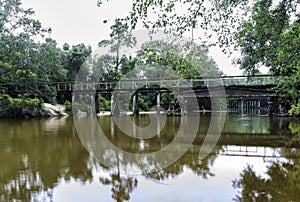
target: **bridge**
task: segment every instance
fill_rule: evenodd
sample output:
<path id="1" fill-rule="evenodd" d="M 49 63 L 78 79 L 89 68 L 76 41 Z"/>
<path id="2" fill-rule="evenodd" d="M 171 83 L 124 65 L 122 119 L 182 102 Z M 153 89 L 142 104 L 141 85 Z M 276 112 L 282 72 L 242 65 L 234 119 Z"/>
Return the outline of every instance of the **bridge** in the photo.
<path id="1" fill-rule="evenodd" d="M 155 93 L 157 97 L 157 105 L 160 106 L 160 97 L 162 93 L 176 93 L 182 95 L 185 100 L 189 100 L 189 97 L 196 96 L 200 105 L 208 109 L 207 103 L 209 98 L 227 98 L 227 108 L 233 109 L 266 108 L 271 97 L 275 97 L 274 91 L 270 89 L 276 86 L 281 79 L 283 78 L 270 75 L 258 75 L 253 77 L 241 76 L 231 76 L 209 77 L 182 79 L 167 78 L 153 79 L 128 80 L 112 81 L 106 81 L 94 83 L 90 82 L 82 82 L 78 83 L 70 82 L 61 82 L 53 83 L 52 86 L 56 88 L 57 96 L 69 101 L 73 92 L 84 94 L 96 94 L 96 99 L 98 94 L 112 94 L 112 92 L 122 94 L 132 94 L 137 114 L 138 112 L 138 105 L 136 96 L 140 93 Z M 17 88 L 9 84 L 0 84 L 0 89 L 5 89 L 8 94 L 12 92 L 20 94 L 24 93 L 28 90 L 25 88 Z M 36 91 L 43 91 L 44 86 L 34 86 Z M 117 99 L 112 96 L 112 103 L 116 103 Z M 201 101 L 206 100 L 206 104 L 202 102 Z"/>

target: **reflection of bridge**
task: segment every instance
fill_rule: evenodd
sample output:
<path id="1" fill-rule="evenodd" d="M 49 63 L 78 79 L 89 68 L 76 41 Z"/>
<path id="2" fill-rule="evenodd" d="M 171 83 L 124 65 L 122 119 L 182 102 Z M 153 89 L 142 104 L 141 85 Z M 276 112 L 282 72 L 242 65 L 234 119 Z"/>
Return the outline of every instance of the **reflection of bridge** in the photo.
<path id="1" fill-rule="evenodd" d="M 58 98 L 60 97 L 64 100 L 70 100 L 72 96 L 72 92 L 76 92 L 76 94 L 84 94 L 95 95 L 97 96 L 92 98 L 96 100 L 99 94 L 111 94 L 113 91 L 121 94 L 124 93 L 131 93 L 135 101 L 134 106 L 138 109 L 137 97 L 139 93 L 155 93 L 157 97 L 157 105 L 160 106 L 161 93 L 172 93 L 182 96 L 187 100 L 192 96 L 196 97 L 200 100 L 212 98 L 230 98 L 227 103 L 227 108 L 232 108 L 236 109 L 241 108 L 257 108 L 266 107 L 267 101 L 270 97 L 274 97 L 274 92 L 270 88 L 275 86 L 278 82 L 280 78 L 269 75 L 259 75 L 254 77 L 238 76 L 206 77 L 191 79 L 164 79 L 166 78 L 156 79 L 128 80 L 114 81 L 107 81 L 95 83 L 88 82 L 84 83 L 63 82 L 53 83 L 58 93 Z M 26 92 L 27 88 L 17 88 L 8 84 L 0 84 L 0 89 L 5 89 L 8 93 L 12 92 L 20 94 Z M 44 86 L 34 86 L 35 91 L 43 91 Z M 114 96 L 112 96 L 112 103 L 116 103 Z M 206 108 L 208 108 L 205 103 L 199 103 Z"/>
<path id="2" fill-rule="evenodd" d="M 233 156 L 255 157 L 272 158 L 285 158 L 288 154 L 283 155 L 284 147 L 280 148 L 281 147 L 274 147 L 274 148 L 266 146 L 242 146 L 228 145 L 224 145 L 226 146 L 222 146 L 222 148 L 218 155 Z M 292 158 L 300 158 L 299 156 L 294 154 L 290 154 Z M 286 152 L 287 152 L 290 150 L 287 148 L 285 148 Z"/>

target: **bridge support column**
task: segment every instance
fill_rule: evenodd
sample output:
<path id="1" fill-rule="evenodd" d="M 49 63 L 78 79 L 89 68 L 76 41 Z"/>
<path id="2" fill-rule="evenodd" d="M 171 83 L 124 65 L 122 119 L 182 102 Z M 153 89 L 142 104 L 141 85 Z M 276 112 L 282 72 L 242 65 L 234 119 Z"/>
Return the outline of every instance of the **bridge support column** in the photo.
<path id="1" fill-rule="evenodd" d="M 95 104 L 94 106 L 95 102 L 94 104 L 95 100 L 95 97 L 93 95 L 89 95 L 90 97 L 90 107 L 89 112 L 91 115 L 95 114 Z"/>
<path id="2" fill-rule="evenodd" d="M 99 103 L 98 98 L 99 98 L 99 94 L 96 93 L 95 96 L 95 112 L 97 115 L 100 111 L 99 107 Z"/>
<path id="3" fill-rule="evenodd" d="M 134 116 L 138 116 L 139 114 L 139 110 L 138 99 L 138 95 L 136 92 L 133 96 L 133 107 L 132 111 L 133 109 L 133 114 Z"/>
<path id="4" fill-rule="evenodd" d="M 111 118 L 111 122 L 110 126 L 111 124 L 110 130 L 111 128 L 111 137 L 114 137 L 115 135 L 115 124 L 112 116 Z"/>
<path id="5" fill-rule="evenodd" d="M 111 98 L 111 115 L 116 116 L 120 115 L 118 104 L 117 101 L 118 103 L 118 94 L 116 94 L 112 93 Z"/>
<path id="6" fill-rule="evenodd" d="M 241 109 L 243 112 L 244 106 L 244 100 L 241 100 Z"/>
<path id="7" fill-rule="evenodd" d="M 160 120 L 161 122 L 160 118 L 161 119 L 159 116 L 156 120 L 156 124 L 157 128 L 156 127 L 157 131 L 157 136 L 160 137 L 161 131 L 161 124 Z"/>
<path id="8" fill-rule="evenodd" d="M 156 98 L 157 103 L 156 108 L 157 115 L 160 116 L 160 93 L 157 93 Z"/>
<path id="9" fill-rule="evenodd" d="M 257 104 L 257 109 L 260 109 L 261 107 L 261 100 L 257 100 L 256 106 Z"/>

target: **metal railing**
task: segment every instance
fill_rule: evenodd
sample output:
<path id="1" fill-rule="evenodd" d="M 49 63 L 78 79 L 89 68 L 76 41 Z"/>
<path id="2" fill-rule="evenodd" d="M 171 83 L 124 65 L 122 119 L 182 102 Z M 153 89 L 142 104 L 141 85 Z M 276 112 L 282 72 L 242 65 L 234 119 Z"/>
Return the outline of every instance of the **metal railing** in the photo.
<path id="1" fill-rule="evenodd" d="M 86 82 L 82 83 L 66 82 L 56 82 L 51 85 L 56 87 L 57 91 L 78 91 L 78 90 L 82 91 L 105 90 L 122 89 L 127 90 L 141 88 L 183 88 L 187 87 L 189 88 L 206 87 L 229 86 L 261 86 L 274 85 L 278 84 L 280 80 L 284 79 L 284 77 L 275 77 L 271 75 L 261 75 L 252 77 L 242 76 L 233 76 L 211 77 L 196 78 L 184 79 L 174 79 L 170 78 L 152 79 L 131 80 L 111 81 L 105 81 L 96 83 Z M 0 86 L 0 90 L 4 89 L 6 92 L 13 91 L 11 90 L 18 92 L 18 87 L 7 83 L 3 84 L 3 82 Z M 36 85 L 29 89 L 39 91 L 46 87 L 41 85 L 39 86 Z M 26 90 L 24 87 L 23 91 Z"/>

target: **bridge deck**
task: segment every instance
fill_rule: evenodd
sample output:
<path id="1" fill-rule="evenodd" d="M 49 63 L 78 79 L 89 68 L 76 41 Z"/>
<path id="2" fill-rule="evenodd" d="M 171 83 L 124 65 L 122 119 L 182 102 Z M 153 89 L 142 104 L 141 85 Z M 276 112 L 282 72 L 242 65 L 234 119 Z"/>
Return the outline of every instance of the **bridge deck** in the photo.
<path id="1" fill-rule="evenodd" d="M 192 89 L 200 96 L 198 97 L 204 96 L 205 97 L 217 94 L 220 89 L 224 87 L 226 95 L 234 97 L 235 96 L 269 96 L 273 93 L 267 89 L 277 84 L 282 78 L 280 77 L 274 77 L 270 75 L 259 75 L 254 77 L 238 76 L 208 77 L 192 79 L 167 79 L 169 78 L 155 79 L 129 80 L 113 81 L 108 81 L 95 83 L 87 82 L 83 83 L 65 82 L 61 82 L 53 83 L 52 87 L 55 87 L 58 92 L 69 92 L 73 91 L 80 92 L 85 92 L 89 93 L 97 91 L 99 93 L 108 93 L 115 90 L 121 92 L 135 91 L 138 89 L 145 92 L 154 91 L 172 91 L 175 89 L 184 92 L 188 95 L 188 91 Z M 40 85 L 36 85 L 21 87 L 16 86 L 6 83 L 0 85 L 0 90 L 4 90 L 8 93 L 12 92 L 19 93 L 24 93 L 28 91 L 28 89 L 36 91 L 44 91 L 45 86 Z M 210 94 L 207 93 L 209 88 Z"/>

